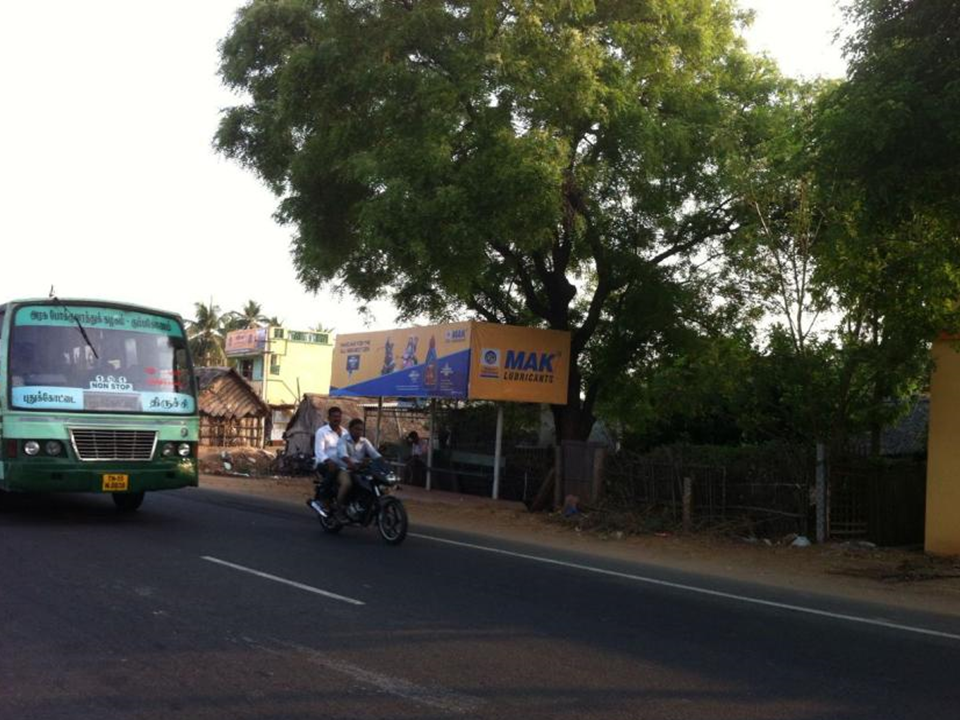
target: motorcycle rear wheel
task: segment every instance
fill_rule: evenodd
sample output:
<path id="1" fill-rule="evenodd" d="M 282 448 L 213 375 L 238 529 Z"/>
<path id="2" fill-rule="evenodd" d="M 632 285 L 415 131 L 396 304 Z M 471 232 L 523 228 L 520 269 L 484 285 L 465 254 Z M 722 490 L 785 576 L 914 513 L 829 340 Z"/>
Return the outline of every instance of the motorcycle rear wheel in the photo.
<path id="1" fill-rule="evenodd" d="M 378 530 L 383 540 L 392 545 L 399 545 L 406 537 L 408 526 L 408 517 L 405 509 L 401 501 L 392 497 L 382 499 L 377 519 Z"/>

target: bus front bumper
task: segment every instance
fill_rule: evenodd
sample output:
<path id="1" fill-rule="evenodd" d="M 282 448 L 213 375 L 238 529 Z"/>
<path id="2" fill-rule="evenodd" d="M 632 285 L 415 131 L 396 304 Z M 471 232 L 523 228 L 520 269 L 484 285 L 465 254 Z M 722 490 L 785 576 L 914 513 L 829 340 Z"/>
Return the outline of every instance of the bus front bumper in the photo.
<path id="1" fill-rule="evenodd" d="M 170 489 L 198 485 L 197 459 L 170 461 L 156 461 L 139 464 L 119 462 L 101 462 L 78 465 L 73 462 L 60 462 L 37 459 L 4 460 L 4 476 L 0 481 L 0 488 L 10 491 L 37 492 L 112 492 L 104 487 L 118 481 L 117 476 L 126 476 L 127 492 L 135 492 Z M 112 476 L 108 481 L 104 476 Z"/>

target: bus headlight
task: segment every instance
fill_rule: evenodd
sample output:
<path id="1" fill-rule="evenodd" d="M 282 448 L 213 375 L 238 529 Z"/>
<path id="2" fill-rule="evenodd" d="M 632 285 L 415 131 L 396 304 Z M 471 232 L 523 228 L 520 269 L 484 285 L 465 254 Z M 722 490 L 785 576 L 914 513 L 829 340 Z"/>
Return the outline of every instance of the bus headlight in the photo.
<path id="1" fill-rule="evenodd" d="M 50 440 L 45 443 L 44 448 L 46 454 L 50 456 L 59 456 L 62 451 L 62 446 L 60 442 L 55 440 Z"/>
<path id="2" fill-rule="evenodd" d="M 188 458 L 191 454 L 191 445 L 188 443 L 182 443 L 178 445 L 177 451 L 178 455 L 182 458 Z"/>
<path id="3" fill-rule="evenodd" d="M 168 442 L 162 446 L 162 450 L 161 452 L 163 457 L 172 457 L 175 452 L 175 444 Z"/>
<path id="4" fill-rule="evenodd" d="M 24 453 L 29 456 L 35 456 L 39 454 L 40 450 L 40 444 L 36 441 L 31 440 L 24 443 Z"/>

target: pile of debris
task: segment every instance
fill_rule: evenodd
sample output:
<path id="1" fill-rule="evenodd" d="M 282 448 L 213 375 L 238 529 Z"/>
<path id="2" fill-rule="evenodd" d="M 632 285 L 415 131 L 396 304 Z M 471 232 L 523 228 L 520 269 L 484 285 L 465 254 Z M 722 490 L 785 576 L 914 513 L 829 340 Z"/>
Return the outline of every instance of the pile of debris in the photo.
<path id="1" fill-rule="evenodd" d="M 199 469 L 201 474 L 228 475 L 246 477 L 269 477 L 275 475 L 276 453 L 267 449 L 248 447 L 232 447 L 228 449 L 220 448 L 201 448 L 199 463 Z"/>

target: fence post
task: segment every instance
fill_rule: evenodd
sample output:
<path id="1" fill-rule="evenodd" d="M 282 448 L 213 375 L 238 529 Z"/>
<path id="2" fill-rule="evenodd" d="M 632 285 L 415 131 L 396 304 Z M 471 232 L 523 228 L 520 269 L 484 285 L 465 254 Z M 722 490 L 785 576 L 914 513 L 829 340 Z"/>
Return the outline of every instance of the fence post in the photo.
<path id="1" fill-rule="evenodd" d="M 594 450 L 591 484 L 591 496 L 590 501 L 595 504 L 598 503 L 603 492 L 604 468 L 606 456 L 606 447 L 599 447 Z"/>
<path id="2" fill-rule="evenodd" d="M 828 533 L 827 485 L 826 454 L 826 448 L 824 443 L 818 442 L 816 446 L 816 486 L 815 490 L 816 508 L 816 542 L 821 544 L 827 541 Z"/>
<path id="3" fill-rule="evenodd" d="M 692 529 L 692 478 L 688 476 L 683 477 L 682 498 L 682 524 L 684 533 L 689 533 Z"/>
<path id="4" fill-rule="evenodd" d="M 493 479 L 492 494 L 492 499 L 499 499 L 500 474 L 502 455 L 502 441 L 504 418 L 504 414 L 503 403 L 497 403 L 497 414 Z"/>
<path id="5" fill-rule="evenodd" d="M 555 464 L 554 507 L 562 507 L 564 498 L 563 493 L 564 488 L 563 475 L 563 470 L 564 454 L 562 441 L 559 441 L 556 447 Z"/>

